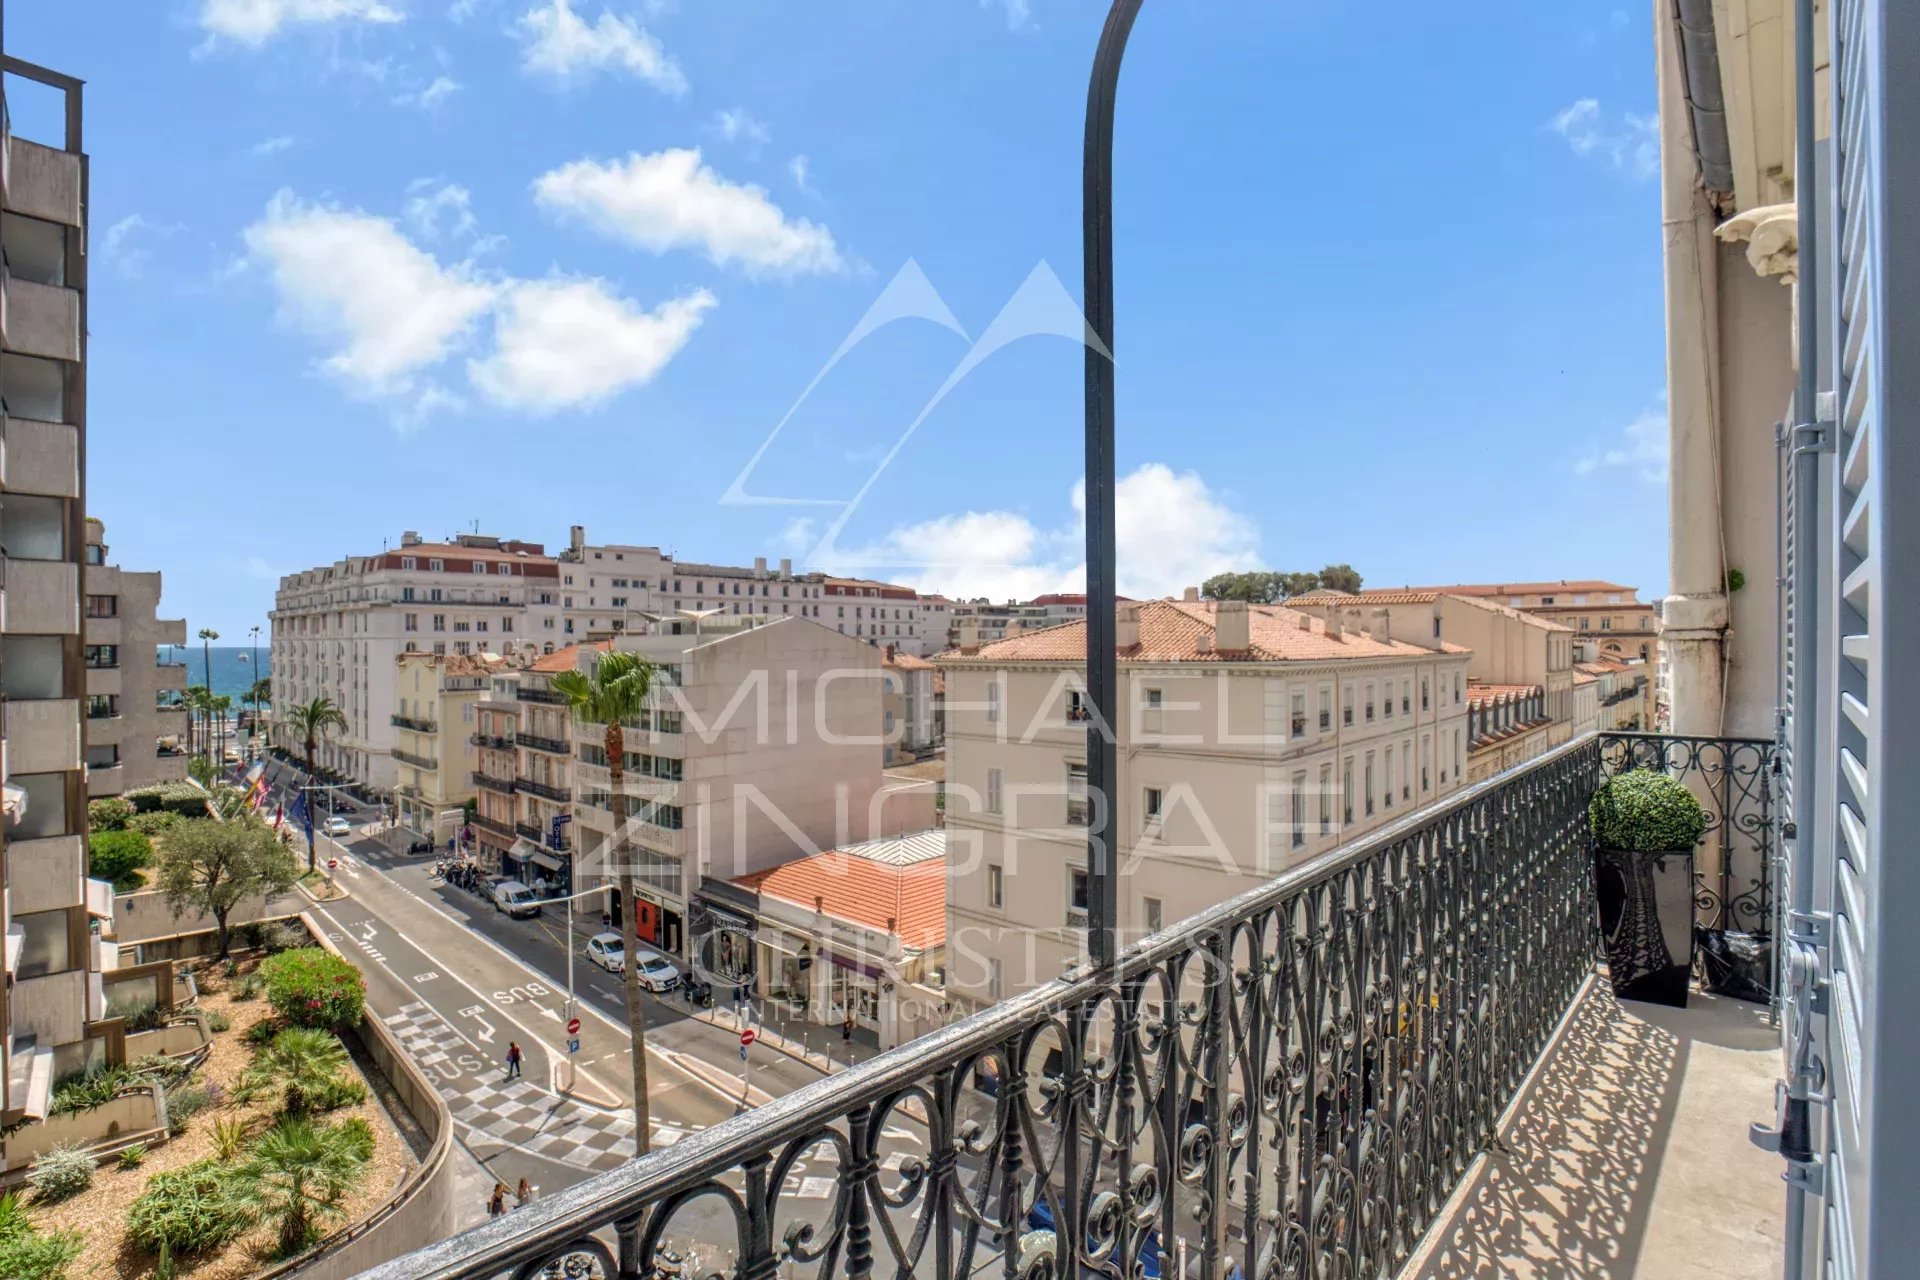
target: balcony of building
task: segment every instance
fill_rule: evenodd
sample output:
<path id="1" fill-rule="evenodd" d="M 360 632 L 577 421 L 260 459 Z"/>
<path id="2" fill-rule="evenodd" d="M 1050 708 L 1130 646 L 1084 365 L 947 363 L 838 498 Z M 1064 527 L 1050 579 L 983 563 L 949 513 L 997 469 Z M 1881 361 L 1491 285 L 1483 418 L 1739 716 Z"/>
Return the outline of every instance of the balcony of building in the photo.
<path id="1" fill-rule="evenodd" d="M 426 772 L 438 771 L 439 766 L 438 761 L 432 757 L 394 748 L 390 753 L 395 761 Z"/>
<path id="2" fill-rule="evenodd" d="M 474 813 L 469 820 L 471 825 L 477 829 L 509 842 L 515 837 L 515 825 L 510 819 L 498 817 L 481 810 Z"/>
<path id="3" fill-rule="evenodd" d="M 471 780 L 476 787 L 493 791 L 509 796 L 514 793 L 516 786 L 515 779 L 498 777 L 476 770 L 471 773 Z"/>
<path id="4" fill-rule="evenodd" d="M 549 689 L 522 685 L 517 692 L 518 702 L 560 706 L 565 705 L 566 699 L 560 694 Z"/>
<path id="5" fill-rule="evenodd" d="M 571 851 L 573 841 L 563 826 L 557 835 L 550 826 L 536 822 L 516 821 L 512 826 L 513 832 L 535 844 L 559 852 Z"/>
<path id="6" fill-rule="evenodd" d="M 517 734 L 514 741 L 520 746 L 549 755 L 564 757 L 571 755 L 571 746 L 561 739 L 528 733 L 523 730 Z"/>
<path id="7" fill-rule="evenodd" d="M 437 723 L 429 719 L 398 714 L 390 715 L 390 723 L 394 726 L 417 733 L 432 734 L 439 732 Z"/>
<path id="8" fill-rule="evenodd" d="M 523 793 L 563 804 L 569 803 L 572 799 L 572 790 L 568 787 L 551 784 L 527 778 L 521 778 L 516 781 L 516 788 Z"/>

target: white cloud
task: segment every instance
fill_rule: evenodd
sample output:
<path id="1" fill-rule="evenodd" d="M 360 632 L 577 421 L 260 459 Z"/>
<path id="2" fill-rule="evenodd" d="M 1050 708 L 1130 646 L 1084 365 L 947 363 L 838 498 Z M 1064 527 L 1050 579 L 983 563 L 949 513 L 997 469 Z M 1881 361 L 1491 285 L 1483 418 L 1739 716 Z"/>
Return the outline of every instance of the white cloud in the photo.
<path id="1" fill-rule="evenodd" d="M 533 183 L 537 201 L 548 210 L 580 217 L 601 232 L 656 253 L 677 249 L 699 249 L 720 266 L 738 265 L 749 272 L 783 275 L 833 272 L 845 265 L 829 229 L 804 218 L 790 220 L 760 186 L 730 183 L 703 162 L 698 148 L 681 148 L 651 154 L 631 153 L 622 161 L 579 160 L 543 174 Z"/>
<path id="2" fill-rule="evenodd" d="M 1029 0 L 980 0 L 982 9 L 1001 8 L 1004 12 L 1009 30 L 1021 30 L 1031 18 Z"/>
<path id="3" fill-rule="evenodd" d="M 810 158 L 804 154 L 797 154 L 789 161 L 789 170 L 796 187 L 805 194 L 816 197 L 820 193 L 810 184 Z"/>
<path id="4" fill-rule="evenodd" d="M 770 130 L 766 124 L 754 117 L 744 108 L 717 111 L 714 120 L 714 129 L 725 142 L 743 142 L 751 153 L 757 153 L 759 147 L 769 142 L 771 138 Z"/>
<path id="5" fill-rule="evenodd" d="M 575 74 L 622 68 L 671 96 L 685 93 L 689 85 L 683 72 L 651 34 L 630 20 L 603 8 L 596 23 L 590 25 L 574 13 L 570 0 L 550 0 L 546 5 L 527 11 L 517 22 L 524 43 L 523 69 L 567 80 Z"/>
<path id="6" fill-rule="evenodd" d="M 201 0 L 199 24 L 212 38 L 222 37 L 257 48 L 287 27 L 353 21 L 388 24 L 402 21 L 402 12 L 384 0 Z"/>
<path id="7" fill-rule="evenodd" d="M 268 267 L 284 319 L 334 347 L 320 365 L 360 395 L 389 401 L 401 426 L 410 426 L 431 413 L 461 407 L 463 399 L 435 376 L 452 356 L 473 347 L 480 320 L 492 315 L 492 346 L 468 360 L 464 369 L 475 390 L 495 404 L 541 413 L 596 404 L 627 388 L 651 381 L 685 344 L 716 300 L 704 288 L 667 301 L 650 311 L 618 296 L 604 280 L 558 277 L 536 281 L 480 272 L 472 260 L 498 239 L 479 236 L 465 187 L 425 178 L 410 184 L 402 219 L 422 239 L 463 240 L 467 258 L 449 266 L 413 242 L 395 221 L 362 212 L 306 202 L 282 190 L 245 234 L 250 260 Z"/>
<path id="8" fill-rule="evenodd" d="M 295 145 L 296 139 L 293 135 L 284 134 L 265 138 L 249 147 L 249 154 L 258 157 L 265 157 L 288 149 Z"/>
<path id="9" fill-rule="evenodd" d="M 594 405 L 627 388 L 648 383 L 680 351 L 716 300 L 705 288 L 667 301 L 649 312 L 614 294 L 603 280 L 553 279 L 513 283 L 503 298 L 495 316 L 495 349 L 486 359 L 468 362 L 469 377 L 482 394 L 501 406 L 539 413 Z"/>
<path id="10" fill-rule="evenodd" d="M 1596 98 L 1582 98 L 1556 114 L 1549 126 L 1564 139 L 1576 155 L 1598 159 L 1616 170 L 1641 180 L 1650 178 L 1658 171 L 1660 155 L 1657 117 L 1623 113 L 1616 122 L 1610 120 Z"/>
<path id="11" fill-rule="evenodd" d="M 465 187 L 450 183 L 435 185 L 439 179 L 424 178 L 416 180 L 408 186 L 409 195 L 403 208 L 403 216 L 416 233 L 427 239 L 437 238 L 443 232 L 442 219 L 446 219 L 444 230 L 452 236 L 472 235 L 476 224 L 470 206 L 470 193 Z"/>
<path id="12" fill-rule="evenodd" d="M 139 277 L 150 255 L 144 242 L 158 236 L 169 236 L 183 229 L 179 224 L 157 224 L 136 213 L 118 220 L 107 229 L 101 248 L 102 260 L 112 265 L 122 274 L 130 278 Z"/>
<path id="13" fill-rule="evenodd" d="M 415 376 L 467 341 L 476 322 L 493 305 L 499 286 L 478 278 L 466 263 L 448 268 L 410 242 L 390 220 L 361 212 L 305 202 L 284 189 L 270 201 L 262 218 L 245 229 L 244 238 L 252 256 L 269 266 L 285 320 L 338 346 L 321 364 L 362 394 L 417 400 L 423 392 Z"/>
<path id="14" fill-rule="evenodd" d="M 1589 474 L 1602 469 L 1629 468 L 1636 470 L 1641 479 L 1651 484 L 1664 484 L 1668 477 L 1669 451 L 1669 419 L 1663 396 L 1661 402 L 1644 411 L 1623 429 L 1618 444 L 1582 457 L 1575 464 L 1576 474 Z"/>
<path id="15" fill-rule="evenodd" d="M 1044 530 L 1022 514 L 1007 511 L 965 512 L 896 528 L 874 546 L 845 553 L 843 568 L 907 570 L 890 575 L 921 589 L 959 597 L 1024 598 L 1051 591 L 1078 591 L 1084 585 L 1084 488 L 1077 482 L 1071 491 L 1072 521 Z M 1119 592 L 1144 599 L 1174 594 L 1218 572 L 1259 567 L 1258 530 L 1254 523 L 1225 504 L 1196 472 L 1176 472 L 1162 463 L 1148 463 L 1118 480 L 1115 499 Z"/>
<path id="16" fill-rule="evenodd" d="M 398 94 L 392 99 L 395 105 L 412 106 L 431 111 L 464 86 L 449 76 L 442 74 L 434 78 L 430 83 L 420 90 Z"/>

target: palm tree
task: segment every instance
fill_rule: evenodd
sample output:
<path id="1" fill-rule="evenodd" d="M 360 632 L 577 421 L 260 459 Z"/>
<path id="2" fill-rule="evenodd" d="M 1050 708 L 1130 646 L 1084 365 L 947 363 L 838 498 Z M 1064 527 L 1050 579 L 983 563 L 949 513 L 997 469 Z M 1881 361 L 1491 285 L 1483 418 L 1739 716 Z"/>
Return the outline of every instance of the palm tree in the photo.
<path id="1" fill-rule="evenodd" d="M 347 726 L 346 718 L 330 698 L 322 696 L 303 704 L 297 704 L 289 709 L 286 722 L 289 728 L 302 742 L 305 771 L 309 779 L 314 778 L 314 757 L 318 739 L 333 730 L 344 730 Z M 315 870 L 315 852 L 310 842 L 308 850 L 308 871 Z"/>
<path id="2" fill-rule="evenodd" d="M 217 756 L 226 739 L 227 717 L 232 705 L 232 697 L 228 695 L 215 695 L 209 699 L 210 716 L 217 719 L 219 731 L 215 739 L 215 749 L 209 754 Z M 218 763 L 224 767 L 223 757 Z"/>
<path id="3" fill-rule="evenodd" d="M 186 743 L 186 748 L 189 759 L 194 756 L 196 749 L 196 726 L 209 693 L 205 685 L 187 685 L 181 694 L 180 703 L 188 712 Z"/>
<path id="4" fill-rule="evenodd" d="M 257 1141 L 249 1158 L 235 1172 L 232 1186 L 235 1197 L 266 1218 L 277 1221 L 281 1256 L 292 1256 L 311 1244 L 319 1223 L 345 1215 L 344 1199 L 363 1178 L 367 1161 L 364 1143 L 349 1127 L 318 1125 L 304 1118 L 286 1117 Z"/>
<path id="5" fill-rule="evenodd" d="M 264 738 L 265 734 L 261 707 L 270 705 L 272 696 L 270 678 L 256 678 L 249 689 L 246 696 L 253 706 L 252 734 L 256 744 Z"/>
<path id="6" fill-rule="evenodd" d="M 203 674 L 206 687 L 211 691 L 210 642 L 214 639 L 219 639 L 219 633 L 211 628 L 201 628 L 196 635 L 203 641 Z"/>
<path id="7" fill-rule="evenodd" d="M 339 1038 L 327 1030 L 295 1027 L 284 1030 L 258 1051 L 252 1063 L 241 1076 L 240 1093 L 248 1099 L 277 1089 L 282 1091 L 282 1107 L 289 1115 L 303 1116 L 317 1107 L 330 1088 L 337 1084 L 350 1059 Z"/>
<path id="8" fill-rule="evenodd" d="M 632 1044 L 631 1052 L 635 1109 L 635 1137 L 638 1154 L 645 1154 L 650 1148 L 650 1112 L 645 1037 L 645 1017 L 637 974 L 637 946 L 634 885 L 631 862 L 620 849 L 628 817 L 624 803 L 624 726 L 649 708 L 656 667 L 640 654 L 616 651 L 601 654 L 588 675 L 576 670 L 559 673 L 550 680 L 550 688 L 564 698 L 576 723 L 603 725 L 603 742 L 615 812 L 614 832 L 607 842 L 606 857 L 618 877 L 625 962 L 624 987 Z"/>

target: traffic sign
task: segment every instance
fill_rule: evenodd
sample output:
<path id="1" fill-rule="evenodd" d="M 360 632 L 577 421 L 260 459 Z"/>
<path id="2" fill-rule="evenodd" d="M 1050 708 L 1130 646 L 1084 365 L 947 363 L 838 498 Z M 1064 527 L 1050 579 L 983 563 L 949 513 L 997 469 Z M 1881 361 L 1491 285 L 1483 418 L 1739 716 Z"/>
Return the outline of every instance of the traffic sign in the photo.
<path id="1" fill-rule="evenodd" d="M 751 1027 L 747 1027 L 742 1030 L 740 1034 L 740 1043 L 743 1049 L 753 1044 L 756 1038 L 756 1031 Z"/>
<path id="2" fill-rule="evenodd" d="M 567 1026 L 567 1031 L 570 1036 L 576 1037 L 580 1031 L 581 1027 L 581 1021 L 577 1016 L 569 1019 Z"/>
<path id="3" fill-rule="evenodd" d="M 338 869 L 338 860 L 330 857 L 327 861 L 328 870 L 334 870 Z"/>
<path id="4" fill-rule="evenodd" d="M 567 1042 L 567 1052 L 570 1054 L 578 1053 L 580 1048 L 580 1039 L 576 1036 L 570 1036 Z"/>
<path id="5" fill-rule="evenodd" d="M 745 1044 L 740 1047 L 739 1053 L 740 1057 L 743 1062 L 747 1061 L 748 1055 L 748 1050 Z"/>

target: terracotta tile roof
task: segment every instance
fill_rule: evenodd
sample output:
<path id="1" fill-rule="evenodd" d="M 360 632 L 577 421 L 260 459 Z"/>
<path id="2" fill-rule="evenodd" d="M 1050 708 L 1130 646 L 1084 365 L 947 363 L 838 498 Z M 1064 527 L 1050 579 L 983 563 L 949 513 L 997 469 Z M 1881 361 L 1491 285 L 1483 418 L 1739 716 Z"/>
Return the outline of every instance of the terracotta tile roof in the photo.
<path id="1" fill-rule="evenodd" d="M 1524 698 L 1533 696 L 1541 692 L 1541 686 L 1521 684 L 1497 684 L 1468 681 L 1467 692 L 1469 705 L 1478 706 L 1499 701 L 1505 698 Z"/>
<path id="2" fill-rule="evenodd" d="M 1600 679 L 1599 675 L 1588 672 L 1582 669 L 1577 668 L 1573 677 L 1573 682 L 1576 686 L 1596 683 Z"/>
<path id="3" fill-rule="evenodd" d="M 732 883 L 760 894 L 811 909 L 817 904 L 826 915 L 885 932 L 890 919 L 904 946 L 924 950 L 944 944 L 946 933 L 946 891 L 945 830 L 938 830 L 891 841 L 877 841 L 812 855 L 769 870 L 737 879 Z"/>
<path id="4" fill-rule="evenodd" d="M 933 664 L 921 657 L 896 650 L 891 655 L 883 658 L 883 665 L 904 671 L 933 670 Z"/>
<path id="5" fill-rule="evenodd" d="M 1500 596 L 1538 594 L 1549 592 L 1618 592 L 1624 594 L 1637 592 L 1637 588 L 1602 580 L 1558 580 L 1560 581 L 1437 585 L 1417 588 L 1407 587 L 1403 589 L 1414 591 L 1433 591 L 1449 595 Z"/>
<path id="6" fill-rule="evenodd" d="M 1590 662 L 1576 664 L 1576 670 L 1599 674 L 1604 673 L 1614 673 L 1631 670 L 1627 664 L 1610 659 L 1603 658 Z"/>
<path id="7" fill-rule="evenodd" d="M 1139 644 L 1118 653 L 1127 662 L 1306 662 L 1395 657 L 1412 658 L 1431 655 L 1432 651 L 1420 646 L 1368 637 L 1351 630 L 1339 636 L 1328 635 L 1325 621 L 1301 611 L 1270 605 L 1249 605 L 1249 647 L 1241 652 L 1223 651 L 1215 647 L 1217 608 L 1216 602 L 1152 601 L 1139 605 Z M 1087 623 L 1075 621 L 1026 632 L 981 646 L 977 651 L 940 654 L 941 663 L 1045 662 L 1078 664 L 1085 661 Z"/>
<path id="8" fill-rule="evenodd" d="M 527 669 L 537 673 L 554 673 L 578 669 L 579 653 L 582 648 L 596 649 L 607 653 L 612 647 L 611 639 L 583 644 L 571 644 L 550 654 L 543 655 L 532 663 Z"/>
<path id="9" fill-rule="evenodd" d="M 1357 594 L 1328 589 L 1318 590 L 1290 598 L 1289 603 L 1312 604 L 1386 605 L 1397 604 L 1431 604 L 1437 600 L 1439 593 L 1431 590 L 1365 590 Z"/>

